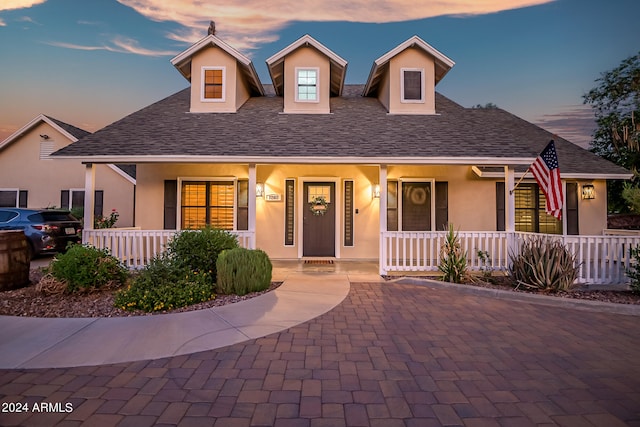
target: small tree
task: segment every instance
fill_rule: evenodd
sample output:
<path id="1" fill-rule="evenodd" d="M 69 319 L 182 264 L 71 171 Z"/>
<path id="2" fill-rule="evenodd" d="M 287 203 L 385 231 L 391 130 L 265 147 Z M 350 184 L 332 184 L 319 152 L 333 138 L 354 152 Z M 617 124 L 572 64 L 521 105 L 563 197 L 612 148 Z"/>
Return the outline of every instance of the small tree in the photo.
<path id="1" fill-rule="evenodd" d="M 466 274 L 467 270 L 467 252 L 462 250 L 458 235 L 454 230 L 453 225 L 449 223 L 448 231 L 443 245 L 440 252 L 440 261 L 438 268 L 443 274 L 443 280 L 455 283 L 461 283 L 463 278 Z"/>

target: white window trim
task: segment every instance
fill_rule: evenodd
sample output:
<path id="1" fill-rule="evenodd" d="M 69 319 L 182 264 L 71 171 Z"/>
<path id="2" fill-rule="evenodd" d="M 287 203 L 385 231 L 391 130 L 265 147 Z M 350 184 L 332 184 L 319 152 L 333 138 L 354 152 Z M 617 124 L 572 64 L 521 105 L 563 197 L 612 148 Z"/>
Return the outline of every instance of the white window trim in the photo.
<path id="1" fill-rule="evenodd" d="M 431 187 L 430 195 L 431 203 L 430 207 L 431 227 L 431 231 L 436 231 L 435 204 L 435 182 L 436 182 L 434 178 L 397 178 L 398 186 L 398 192 L 397 196 L 398 204 L 398 231 L 404 231 L 402 221 L 403 207 L 402 184 L 408 182 L 430 183 L 430 189 Z"/>
<path id="2" fill-rule="evenodd" d="M 320 103 L 320 73 L 318 67 L 295 67 L 295 102 L 306 103 Z M 316 100 L 303 100 L 299 99 L 299 95 L 298 76 L 300 71 L 316 71 Z"/>
<path id="3" fill-rule="evenodd" d="M 424 74 L 425 76 L 424 68 L 401 68 L 400 77 L 400 89 L 401 103 L 425 103 L 425 81 Z M 404 82 L 405 80 L 404 75 L 405 71 L 413 71 L 413 72 L 417 71 L 421 73 L 421 99 L 417 100 L 413 100 L 405 99 Z"/>
<path id="4" fill-rule="evenodd" d="M 176 228 L 178 231 L 182 230 L 181 220 L 182 202 L 181 203 L 182 185 L 183 181 L 198 181 L 209 182 L 213 181 L 232 182 L 234 187 L 233 193 L 234 197 L 233 214 L 233 229 L 228 231 L 237 231 L 237 220 L 238 202 L 237 185 L 238 177 L 177 177 L 177 191 Z"/>
<path id="5" fill-rule="evenodd" d="M 0 192 L 15 192 L 16 194 L 16 205 L 14 206 L 10 206 L 8 207 L 14 208 L 18 208 L 19 206 L 20 201 L 19 199 L 20 193 L 20 189 L 16 188 L 0 188 Z"/>
<path id="6" fill-rule="evenodd" d="M 203 66 L 201 69 L 201 102 L 214 103 L 225 102 L 226 98 L 226 67 L 220 66 Z M 205 98 L 205 70 L 222 70 L 222 97 L 219 99 L 209 98 Z"/>

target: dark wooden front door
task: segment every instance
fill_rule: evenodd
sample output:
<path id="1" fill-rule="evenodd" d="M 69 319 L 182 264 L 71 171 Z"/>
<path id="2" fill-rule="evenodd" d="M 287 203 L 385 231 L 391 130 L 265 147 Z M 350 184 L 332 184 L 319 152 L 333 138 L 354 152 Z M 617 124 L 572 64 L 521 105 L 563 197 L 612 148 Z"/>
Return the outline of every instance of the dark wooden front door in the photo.
<path id="1" fill-rule="evenodd" d="M 303 210 L 303 256 L 333 257 L 335 254 L 335 183 L 329 182 L 304 182 Z M 311 208 L 313 200 L 317 200 L 320 195 L 326 200 L 326 207 L 323 214 L 314 214 Z M 317 210 L 322 211 L 322 206 L 317 206 Z"/>

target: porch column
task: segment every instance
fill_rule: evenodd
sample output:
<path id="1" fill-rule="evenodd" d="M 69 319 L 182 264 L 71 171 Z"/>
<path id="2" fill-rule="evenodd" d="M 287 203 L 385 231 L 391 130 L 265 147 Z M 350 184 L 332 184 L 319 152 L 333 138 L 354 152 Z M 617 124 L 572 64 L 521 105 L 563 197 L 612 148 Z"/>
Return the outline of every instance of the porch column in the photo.
<path id="1" fill-rule="evenodd" d="M 94 209 L 95 187 L 95 169 L 93 163 L 85 163 L 85 178 L 84 201 L 84 230 L 92 230 L 94 223 Z M 85 242 L 84 233 L 83 234 L 83 243 Z"/>
<path id="2" fill-rule="evenodd" d="M 249 164 L 248 179 L 248 230 L 251 234 L 250 241 L 250 249 L 255 249 L 256 245 L 256 189 L 257 181 L 256 164 Z"/>
<path id="3" fill-rule="evenodd" d="M 379 274 L 384 275 L 387 273 L 386 268 L 386 250 L 385 241 L 382 234 L 387 231 L 387 165 L 382 165 L 381 163 L 379 170 L 379 184 L 380 188 L 379 209 L 379 264 Z"/>
<path id="4" fill-rule="evenodd" d="M 515 170 L 513 166 L 504 166 L 505 176 L 505 230 L 507 234 L 507 248 L 508 252 L 506 255 L 505 266 L 508 267 L 509 253 L 515 253 L 517 243 L 515 233 L 515 196 L 514 192 L 515 178 L 514 180 Z"/>

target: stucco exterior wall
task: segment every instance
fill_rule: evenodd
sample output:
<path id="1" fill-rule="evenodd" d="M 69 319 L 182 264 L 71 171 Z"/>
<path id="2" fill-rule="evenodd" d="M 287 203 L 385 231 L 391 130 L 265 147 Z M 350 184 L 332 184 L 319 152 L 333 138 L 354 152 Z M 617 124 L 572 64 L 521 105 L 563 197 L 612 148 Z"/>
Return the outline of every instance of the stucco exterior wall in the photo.
<path id="1" fill-rule="evenodd" d="M 602 180 L 596 180 L 594 181 L 580 181 L 578 187 L 578 204 L 579 226 L 579 231 L 581 235 L 601 235 L 603 230 L 607 228 L 607 198 L 606 181 Z M 595 199 L 582 200 L 582 184 L 593 184 L 595 188 Z"/>
<path id="2" fill-rule="evenodd" d="M 389 105 L 388 110 L 390 114 L 435 114 L 435 65 L 434 58 L 428 55 L 421 49 L 410 48 L 403 51 L 389 61 L 388 82 L 389 80 Z M 423 70 L 424 102 L 402 102 L 401 91 L 402 69 L 416 69 Z"/>
<path id="3" fill-rule="evenodd" d="M 212 46 L 202 50 L 193 56 L 191 66 L 191 112 L 236 112 L 238 102 L 242 105 L 246 100 L 236 99 L 237 94 L 236 81 L 238 74 L 236 59 L 218 47 Z M 203 76 L 202 67 L 206 66 L 211 67 L 224 67 L 223 89 L 224 91 L 224 101 L 216 100 L 202 100 L 203 82 Z"/>
<path id="4" fill-rule="evenodd" d="M 330 112 L 330 63 L 329 59 L 314 48 L 310 47 L 300 47 L 286 57 L 284 65 L 284 112 L 289 113 L 326 114 Z M 296 68 L 318 68 L 318 102 L 296 102 Z"/>
<path id="5" fill-rule="evenodd" d="M 45 122 L 41 122 L 21 137 L 0 151 L 0 189 L 14 188 L 28 191 L 27 208 L 60 207 L 61 197 L 61 190 L 77 189 L 82 190 L 85 184 L 85 166 L 79 161 L 50 158 L 40 160 L 40 150 L 41 142 L 46 141 L 39 135 L 49 135 L 48 141 L 53 143 L 53 151 L 58 150 L 71 143 L 67 137 Z M 120 215 L 117 226 L 133 226 L 133 184 L 120 176 L 106 165 L 96 165 L 96 190 L 104 191 L 103 214 L 108 215 L 114 207 Z"/>

